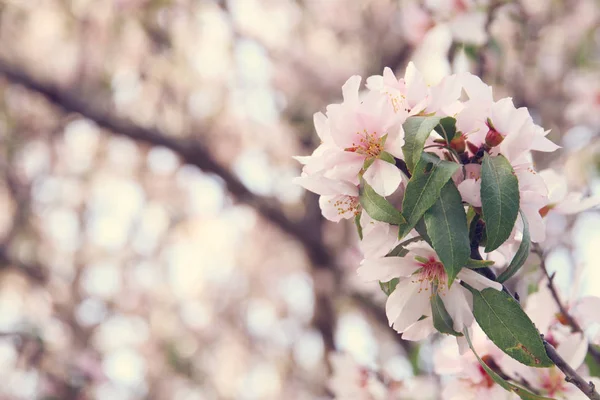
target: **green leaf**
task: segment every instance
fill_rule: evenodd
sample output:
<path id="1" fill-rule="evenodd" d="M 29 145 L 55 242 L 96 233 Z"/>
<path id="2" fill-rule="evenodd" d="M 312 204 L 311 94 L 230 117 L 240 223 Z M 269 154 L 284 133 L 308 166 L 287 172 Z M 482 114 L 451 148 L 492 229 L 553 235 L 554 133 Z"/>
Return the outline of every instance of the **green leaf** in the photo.
<path id="1" fill-rule="evenodd" d="M 531 242 L 530 237 L 527 219 L 521 210 L 520 213 L 523 223 L 524 228 L 523 231 L 523 237 L 520 245 L 515 255 L 511 261 L 508 267 L 498 276 L 497 281 L 503 283 L 517 273 L 523 265 L 527 259 L 529 255 Z"/>
<path id="2" fill-rule="evenodd" d="M 507 381 L 489 367 L 479 356 L 476 352 L 473 346 L 468 333 L 467 329 L 464 330 L 464 335 L 470 348 L 482 367 L 485 371 L 492 379 L 496 383 L 509 392 L 513 392 L 517 394 L 521 399 L 526 400 L 555 400 L 553 399 L 536 395 L 517 385 L 511 383 Z"/>
<path id="3" fill-rule="evenodd" d="M 444 186 L 441 191 L 440 196 L 430 209 L 425 212 L 424 219 L 428 234 L 431 239 L 433 247 L 444 266 L 448 279 L 448 286 L 450 286 L 461 269 L 468 261 L 470 253 L 470 244 L 465 212 L 461 196 L 453 181 L 449 180 Z"/>
<path id="4" fill-rule="evenodd" d="M 600 377 L 600 363 L 598 363 L 590 351 L 589 353 L 589 350 L 585 358 L 585 364 L 588 366 L 589 370 L 589 375 L 592 376 L 596 377 Z M 596 346 L 592 344 L 588 345 L 593 348 L 597 350 L 595 351 L 600 351 L 600 346 Z"/>
<path id="5" fill-rule="evenodd" d="M 438 116 L 414 116 L 407 118 L 403 125 L 405 143 L 402 149 L 408 169 L 412 172 L 420 160 L 426 140 L 442 118 Z"/>
<path id="6" fill-rule="evenodd" d="M 354 222 L 356 226 L 359 238 L 362 242 L 363 238 L 363 230 L 360 221 L 361 216 L 362 212 L 359 213 L 354 216 Z"/>
<path id="7" fill-rule="evenodd" d="M 402 238 L 412 230 L 424 214 L 438 199 L 442 189 L 459 167 L 457 163 L 441 160 L 435 156 L 427 153 L 423 153 L 421 159 L 416 166 L 412 176 L 407 185 L 404 196 L 402 213 L 407 222 L 405 225 L 401 225 L 399 231 L 399 237 Z"/>
<path id="8" fill-rule="evenodd" d="M 401 225 L 406 224 L 405 219 L 400 211 L 399 211 L 383 197 L 376 193 L 373 188 L 363 181 L 361 187 L 359 196 L 360 203 L 365 211 L 375 220 L 397 225 Z"/>
<path id="9" fill-rule="evenodd" d="M 435 131 L 443 137 L 447 141 L 445 142 L 449 144 L 454 137 L 456 133 L 456 119 L 452 117 L 445 117 L 440 120 L 438 125 L 435 127 Z"/>
<path id="10" fill-rule="evenodd" d="M 387 162 L 395 165 L 396 162 L 394 156 L 387 152 L 383 151 L 382 151 L 379 156 L 380 159 Z"/>
<path id="11" fill-rule="evenodd" d="M 424 220 L 424 218 L 421 218 L 417 223 L 415 226 L 415 229 L 424 240 L 433 248 L 433 245 L 431 239 L 428 234 Z"/>
<path id="12" fill-rule="evenodd" d="M 486 334 L 502 351 L 523 364 L 534 367 L 549 367 L 554 365 L 547 355 L 538 331 L 531 320 L 516 301 L 507 293 L 489 287 L 480 292 L 471 288 L 473 296 L 473 310 L 475 318 L 482 329 Z"/>
<path id="13" fill-rule="evenodd" d="M 380 287 L 383 292 L 388 296 L 394 291 L 396 287 L 399 282 L 399 278 L 393 278 L 393 279 L 387 282 L 379 282 Z"/>
<path id="14" fill-rule="evenodd" d="M 472 269 L 484 268 L 487 267 L 491 266 L 495 264 L 495 262 L 490 260 L 481 260 L 469 259 L 466 264 L 465 267 Z"/>
<path id="15" fill-rule="evenodd" d="M 433 284 L 432 287 L 432 295 L 430 300 L 432 311 L 433 324 L 436 329 L 441 333 L 456 336 L 463 336 L 463 333 L 457 332 L 453 329 L 453 321 L 440 297 L 437 289 L 437 285 Z"/>
<path id="16" fill-rule="evenodd" d="M 487 238 L 485 251 L 490 252 L 496 249 L 507 240 L 511 233 L 515 223 L 519 208 L 520 197 L 519 196 L 519 186 L 517 178 L 508 160 L 502 155 L 491 157 L 486 153 L 483 160 L 481 172 L 481 196 L 483 215 L 484 220 L 486 224 L 486 234 Z"/>
<path id="17" fill-rule="evenodd" d="M 557 399 L 542 396 L 532 393 L 518 385 L 513 384 L 509 383 L 512 389 L 521 399 L 526 400 L 555 400 Z"/>

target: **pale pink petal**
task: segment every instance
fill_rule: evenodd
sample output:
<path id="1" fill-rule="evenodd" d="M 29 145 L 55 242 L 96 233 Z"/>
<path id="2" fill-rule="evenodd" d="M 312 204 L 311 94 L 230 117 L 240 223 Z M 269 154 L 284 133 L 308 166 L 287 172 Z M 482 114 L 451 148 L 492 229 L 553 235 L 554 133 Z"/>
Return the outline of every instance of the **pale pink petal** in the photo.
<path id="1" fill-rule="evenodd" d="M 412 290 L 416 289 L 399 314 L 394 321 L 393 327 L 397 332 L 402 332 L 416 322 L 425 314 L 426 310 L 430 309 L 430 300 L 429 291 L 421 291 L 420 285 L 412 283 Z"/>
<path id="2" fill-rule="evenodd" d="M 423 340 L 436 331 L 433 325 L 432 318 L 428 317 L 416 322 L 406 329 L 404 331 L 402 335 L 402 339 L 407 340 L 414 341 L 418 341 Z"/>
<path id="3" fill-rule="evenodd" d="M 588 342 L 582 333 L 574 333 L 569 335 L 558 344 L 556 351 L 573 369 L 578 369 L 582 364 L 587 353 L 588 346 Z"/>
<path id="4" fill-rule="evenodd" d="M 342 219 L 349 219 L 354 217 L 357 211 L 358 199 L 350 196 L 340 195 L 334 196 L 321 196 L 319 199 L 319 203 L 323 216 L 327 219 L 334 222 L 338 222 Z"/>
<path id="5" fill-rule="evenodd" d="M 596 323 L 600 324 L 600 297 L 592 296 L 585 296 L 578 300 L 576 304 L 573 309 L 574 316 L 584 325 L 587 326 Z"/>
<path id="6" fill-rule="evenodd" d="M 559 311 L 550 291 L 547 286 L 547 281 L 544 280 L 539 283 L 538 287 L 539 287 L 538 291 L 532 294 L 528 297 L 525 309 L 526 312 L 535 324 L 539 331 L 543 334 L 548 334 L 551 326 L 555 320 L 555 314 Z"/>
<path id="7" fill-rule="evenodd" d="M 386 282 L 394 278 L 401 277 L 407 277 L 414 273 L 419 267 L 414 261 L 405 257 L 384 257 L 380 258 L 363 260 L 357 271 L 358 275 L 365 281 L 379 281 Z"/>
<path id="8" fill-rule="evenodd" d="M 404 308 L 411 297 L 415 295 L 418 289 L 418 285 L 413 284 L 410 279 L 401 279 L 393 292 L 389 296 L 386 303 L 386 315 L 391 327 Z"/>
<path id="9" fill-rule="evenodd" d="M 536 135 L 531 146 L 531 150 L 534 150 L 544 152 L 552 152 L 557 150 L 561 147 L 556 144 L 543 135 Z"/>
<path id="10" fill-rule="evenodd" d="M 533 207 L 526 205 L 522 204 L 521 206 L 522 210 L 526 217 L 529 225 L 529 230 L 532 242 L 539 243 L 544 241 L 546 236 L 546 232 L 545 223 L 543 219 L 539 213 L 539 207 Z"/>
<path id="11" fill-rule="evenodd" d="M 453 285 L 446 293 L 441 296 L 441 298 L 446 308 L 454 323 L 453 327 L 455 331 L 460 332 L 466 327 L 470 326 L 473 322 L 474 319 L 472 310 L 467 300 L 467 296 L 472 296 L 468 290 L 459 285 Z"/>
<path id="12" fill-rule="evenodd" d="M 349 106 L 353 108 L 359 106 L 359 91 L 360 83 L 362 78 L 358 75 L 354 75 L 348 79 L 342 87 L 343 98 L 344 100 L 344 104 Z"/>
<path id="13" fill-rule="evenodd" d="M 297 184 L 312 192 L 322 195 L 329 196 L 342 194 L 352 196 L 358 196 L 358 190 L 357 186 L 344 181 L 327 178 L 321 175 L 302 175 L 304 176 L 297 177 L 293 179 L 293 183 Z"/>
<path id="14" fill-rule="evenodd" d="M 466 179 L 458 185 L 458 189 L 461 195 L 463 201 L 464 201 L 475 207 L 482 207 L 481 196 L 481 180 L 471 179 Z"/>
<path id="15" fill-rule="evenodd" d="M 423 105 L 416 107 L 421 102 L 427 97 L 428 92 L 428 88 L 423 77 L 416 67 L 413 62 L 410 62 L 407 67 L 405 74 L 405 79 L 407 92 L 406 95 L 406 99 L 409 105 L 410 106 L 418 111 L 422 111 L 417 109 L 421 107 L 424 109 Z"/>
<path id="16" fill-rule="evenodd" d="M 321 112 L 316 112 L 313 116 L 314 123 L 316 131 L 321 141 L 325 142 L 329 142 L 332 140 L 331 137 L 328 121 L 327 117 Z"/>
<path id="17" fill-rule="evenodd" d="M 402 180 L 402 175 L 399 169 L 394 165 L 382 160 L 378 159 L 373 162 L 373 163 L 365 172 L 363 176 L 365 180 L 376 192 L 382 196 L 387 196 L 392 194 L 399 186 Z"/>
<path id="18" fill-rule="evenodd" d="M 487 288 L 492 288 L 498 290 L 502 290 L 502 284 L 491 280 L 476 272 L 468 268 L 464 268 L 458 273 L 457 278 L 465 282 L 475 289 L 479 291 L 483 290 Z"/>

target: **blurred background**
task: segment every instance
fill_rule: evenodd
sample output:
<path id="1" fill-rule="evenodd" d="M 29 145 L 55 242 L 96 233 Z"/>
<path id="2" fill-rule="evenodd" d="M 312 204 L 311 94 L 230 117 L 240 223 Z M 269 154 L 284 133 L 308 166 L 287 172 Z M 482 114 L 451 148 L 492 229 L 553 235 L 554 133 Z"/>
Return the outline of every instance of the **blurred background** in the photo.
<path id="1" fill-rule="evenodd" d="M 290 182 L 301 170 L 293 155 L 309 155 L 319 142 L 312 125 L 312 114 L 341 99 L 341 86 L 353 73 L 367 77 L 389 66 L 401 77 L 408 61 L 413 60 L 432 85 L 449 72 L 472 71 L 493 86 L 496 98 L 511 96 L 517 106 L 526 106 L 562 150 L 535 158 L 539 169 L 553 168 L 567 175 L 569 187 L 587 195 L 600 194 L 600 2 L 593 0 L 468 1 L 451 0 L 1 0 L 0 15 L 0 399 L 329 399 L 330 354 L 343 350 L 361 364 L 381 368 L 397 382 L 409 381 L 414 374 L 431 374 L 431 341 L 419 345 L 402 341 L 388 326 L 384 310 L 385 295 L 374 285 L 360 283 L 354 274 L 361 257 L 353 224 L 323 221 L 316 197 Z M 559 273 L 565 290 L 580 281 L 579 292 L 600 295 L 600 212 L 589 211 L 577 217 L 548 216 L 548 268 Z M 515 284 L 526 288 L 528 272 L 523 271 Z"/>

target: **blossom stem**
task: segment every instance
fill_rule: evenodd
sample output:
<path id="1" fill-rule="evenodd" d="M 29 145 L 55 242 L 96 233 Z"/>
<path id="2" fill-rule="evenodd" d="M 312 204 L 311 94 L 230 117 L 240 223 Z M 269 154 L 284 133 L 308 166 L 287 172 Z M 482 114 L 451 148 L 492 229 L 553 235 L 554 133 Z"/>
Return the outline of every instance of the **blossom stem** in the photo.
<path id="1" fill-rule="evenodd" d="M 561 357 L 553 346 L 545 340 L 542 337 L 546 352 L 549 358 L 553 361 L 557 368 L 561 370 L 565 375 L 565 380 L 574 385 L 591 400 L 600 400 L 600 394 L 596 391 L 595 386 L 591 381 L 587 382 Z"/>

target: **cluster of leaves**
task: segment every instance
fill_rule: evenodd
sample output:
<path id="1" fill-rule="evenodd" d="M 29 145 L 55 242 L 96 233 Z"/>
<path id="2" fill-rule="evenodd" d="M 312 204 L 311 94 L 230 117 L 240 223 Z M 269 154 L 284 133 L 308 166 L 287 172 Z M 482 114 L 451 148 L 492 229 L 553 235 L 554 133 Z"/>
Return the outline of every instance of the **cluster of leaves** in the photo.
<path id="1" fill-rule="evenodd" d="M 425 240 L 436 252 L 443 265 L 448 278 L 448 285 L 452 284 L 462 268 L 470 268 L 501 283 L 513 276 L 523 265 L 529 253 L 530 242 L 527 222 L 522 212 L 523 238 L 520 247 L 506 269 L 498 277 L 488 268 L 493 262 L 481 260 L 479 246 L 484 246 L 487 253 L 498 249 L 510 236 L 519 215 L 519 182 L 508 160 L 502 155 L 491 156 L 485 151 L 477 155 L 481 168 L 481 210 L 470 206 L 467 211 L 452 177 L 462 165 L 475 160 L 461 160 L 451 147 L 446 144 L 447 161 L 427 152 L 424 144 L 434 130 L 443 137 L 443 142 L 449 144 L 456 135 L 456 120 L 450 117 L 426 116 L 408 117 L 403 126 L 405 132 L 404 159 L 410 178 L 406 186 L 400 210 L 383 197 L 379 195 L 365 182 L 361 182 L 360 201 L 364 211 L 373 219 L 398 226 L 398 236 L 401 241 L 411 230 L 416 229 L 420 236 L 403 241 L 387 255 L 404 257 L 407 253 L 405 246 L 415 240 Z M 461 282 L 473 294 L 473 312 L 476 320 L 488 337 L 504 352 L 521 363 L 533 367 L 550 367 L 554 365 L 547 355 L 540 334 L 520 305 L 507 290 L 499 291 L 490 288 L 479 291 Z M 467 336 L 467 332 L 457 332 L 453 330 L 453 321 L 440 299 L 435 282 L 432 286 L 431 306 L 434 326 L 439 332 L 456 336 Z M 483 367 L 498 384 L 525 399 L 543 399 L 514 384 L 507 382 L 481 361 Z M 380 283 L 383 291 L 389 295 L 394 289 L 399 280 Z"/>

